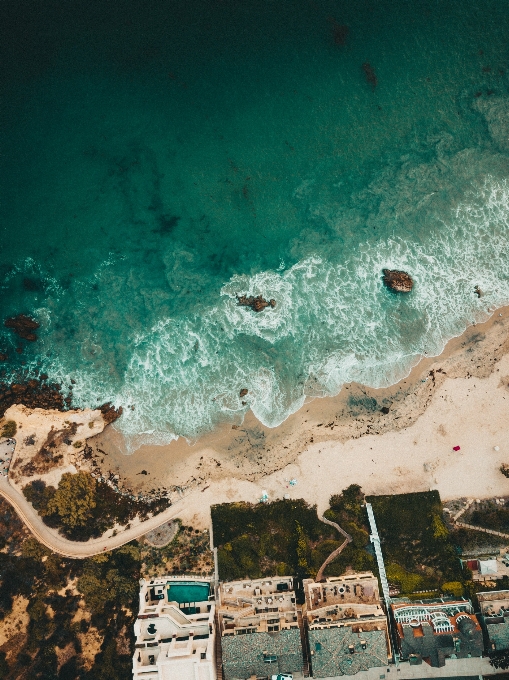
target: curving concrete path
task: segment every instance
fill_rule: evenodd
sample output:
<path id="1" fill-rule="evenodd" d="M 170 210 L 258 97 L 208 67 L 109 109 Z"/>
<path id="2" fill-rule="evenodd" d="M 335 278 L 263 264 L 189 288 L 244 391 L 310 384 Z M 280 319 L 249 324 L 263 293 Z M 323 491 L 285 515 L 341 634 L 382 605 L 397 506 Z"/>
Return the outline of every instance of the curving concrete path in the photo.
<path id="1" fill-rule="evenodd" d="M 63 537 L 56 530 L 46 526 L 31 504 L 15 489 L 9 483 L 7 477 L 1 476 L 0 481 L 0 493 L 14 508 L 19 516 L 36 538 L 40 542 L 54 552 L 70 558 L 82 559 L 117 548 L 145 534 L 177 516 L 180 509 L 183 498 L 177 501 L 165 511 L 129 529 L 123 530 L 116 535 L 108 538 L 89 539 L 85 542 L 72 541 Z"/>

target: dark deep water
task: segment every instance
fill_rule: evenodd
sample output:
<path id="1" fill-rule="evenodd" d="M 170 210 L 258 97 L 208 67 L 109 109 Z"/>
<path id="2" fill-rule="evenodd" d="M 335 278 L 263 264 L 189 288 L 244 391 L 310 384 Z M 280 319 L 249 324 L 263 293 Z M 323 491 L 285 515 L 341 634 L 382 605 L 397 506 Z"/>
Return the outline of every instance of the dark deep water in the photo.
<path id="1" fill-rule="evenodd" d="M 400 379 L 421 353 L 438 354 L 446 341 L 497 306 L 509 302 L 509 15 L 506 1 L 284 1 L 25 2 L 5 0 L 0 7 L 0 277 L 2 318 L 24 311 L 41 322 L 40 339 L 16 354 L 17 339 L 6 329 L 0 330 L 0 352 L 8 352 L 4 379 L 41 370 L 66 385 L 75 378 L 74 403 L 84 407 L 110 400 L 129 407 L 118 424 L 130 448 L 141 441 L 165 442 L 175 435 L 194 437 L 225 419 L 238 422 L 248 407 L 267 425 L 277 425 L 309 395 L 336 394 L 346 380 L 381 386 Z M 397 298 L 382 286 L 381 268 L 407 269 L 416 280 L 413 293 Z M 277 307 L 258 314 L 236 306 L 236 292 L 276 298 Z M 238 391 L 250 389 L 243 406 Z M 485 294 L 479 299 L 473 291 L 477 284 Z"/>

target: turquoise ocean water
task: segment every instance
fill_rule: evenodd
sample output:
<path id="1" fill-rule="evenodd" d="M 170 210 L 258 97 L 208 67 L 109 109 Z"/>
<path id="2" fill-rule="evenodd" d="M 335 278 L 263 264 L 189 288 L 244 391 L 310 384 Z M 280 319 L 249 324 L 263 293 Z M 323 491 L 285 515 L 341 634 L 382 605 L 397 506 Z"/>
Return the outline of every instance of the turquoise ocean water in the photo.
<path id="1" fill-rule="evenodd" d="M 346 0 L 221 0 L 81 2 L 4 0 L 0 12 L 0 301 L 3 318 L 23 311 L 41 322 L 38 341 L 15 353 L 18 342 L 6 329 L 0 330 L 0 351 L 8 351 L 9 361 L 1 365 L 4 381 L 42 371 L 65 386 L 75 379 L 73 405 L 87 407 L 110 400 L 126 409 L 118 424 L 129 450 L 143 442 L 164 443 L 179 435 L 193 439 L 222 421 L 239 422 L 249 407 L 265 425 L 276 426 L 301 406 L 306 396 L 334 395 L 347 380 L 380 387 L 400 380 L 423 353 L 439 354 L 447 340 L 509 300 L 509 14 L 506 0 Z M 415 279 L 414 292 L 402 298 L 385 289 L 380 278 L 383 267 L 407 270 Z M 237 292 L 277 299 L 277 307 L 258 314 L 236 305 Z M 362 64 L 373 67 L 378 85 L 368 83 Z M 238 392 L 249 389 L 244 406 Z"/>

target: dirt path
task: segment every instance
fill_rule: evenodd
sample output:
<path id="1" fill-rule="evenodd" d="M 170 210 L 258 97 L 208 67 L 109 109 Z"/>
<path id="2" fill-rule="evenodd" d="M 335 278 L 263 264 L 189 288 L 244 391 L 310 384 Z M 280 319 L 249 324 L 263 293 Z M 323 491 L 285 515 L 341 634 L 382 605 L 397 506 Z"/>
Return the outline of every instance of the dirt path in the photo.
<path id="1" fill-rule="evenodd" d="M 323 573 L 327 565 L 331 563 L 335 559 L 336 559 L 346 546 L 353 540 L 351 536 L 345 531 L 336 523 L 327 519 L 324 516 L 319 518 L 322 522 L 329 525 L 333 527 L 340 533 L 345 537 L 345 541 L 335 550 L 328 556 L 320 568 L 318 572 L 316 577 L 316 581 L 319 582 L 323 579 Z"/>

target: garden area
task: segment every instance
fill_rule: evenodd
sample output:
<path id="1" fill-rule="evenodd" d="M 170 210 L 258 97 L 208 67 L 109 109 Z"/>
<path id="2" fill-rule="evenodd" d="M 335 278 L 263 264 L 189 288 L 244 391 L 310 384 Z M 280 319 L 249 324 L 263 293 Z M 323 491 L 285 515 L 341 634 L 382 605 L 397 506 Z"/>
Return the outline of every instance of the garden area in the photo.
<path id="1" fill-rule="evenodd" d="M 509 534 L 509 502 L 501 503 L 500 499 L 487 499 L 473 504 L 463 515 L 460 521 L 473 525 Z"/>
<path id="2" fill-rule="evenodd" d="M 442 505 L 438 491 L 407 494 L 367 497 L 366 500 L 372 504 L 379 534 L 381 538 L 384 561 L 389 582 L 400 590 L 401 594 L 408 595 L 414 594 L 421 598 L 428 596 L 420 591 L 429 591 L 429 596 L 433 593 L 441 593 L 459 596 L 463 595 L 463 576 L 457 551 L 442 517 Z"/>
<path id="3" fill-rule="evenodd" d="M 214 571 L 213 554 L 210 548 L 210 535 L 208 530 L 199 530 L 192 527 L 183 525 L 177 520 L 180 524 L 180 529 L 168 545 L 160 548 L 152 547 L 142 541 L 141 548 L 142 574 L 145 578 L 152 578 L 165 574 L 181 574 L 205 576 L 212 576 Z"/>
<path id="4" fill-rule="evenodd" d="M 116 525 L 126 526 L 137 517 L 145 520 L 150 514 L 155 515 L 168 508 L 171 502 L 165 498 L 157 499 L 150 503 L 134 500 L 128 496 L 117 493 L 107 484 L 98 482 L 87 472 L 81 471 L 76 474 L 64 473 L 57 488 L 46 485 L 44 481 L 38 480 L 32 482 L 24 487 L 23 493 L 47 525 L 58 529 L 66 538 L 76 541 L 86 541 L 91 538 L 97 538 Z"/>
<path id="5" fill-rule="evenodd" d="M 314 577 L 327 556 L 345 540 L 333 527 L 326 525 L 318 519 L 316 508 L 300 500 L 281 500 L 270 503 L 236 503 L 216 505 L 211 508 L 215 544 L 218 548 L 219 577 L 223 580 L 232 580 L 246 578 L 257 578 L 276 574 L 302 577 Z M 340 524 L 354 539 L 341 554 L 337 560 L 328 565 L 325 576 L 340 575 L 350 566 L 358 570 L 374 568 L 374 559 L 367 549 L 369 537 L 366 525 L 365 512 L 362 508 L 363 496 L 359 486 L 353 485 L 340 494 L 331 498 L 331 507 L 326 513 L 327 518 Z"/>

